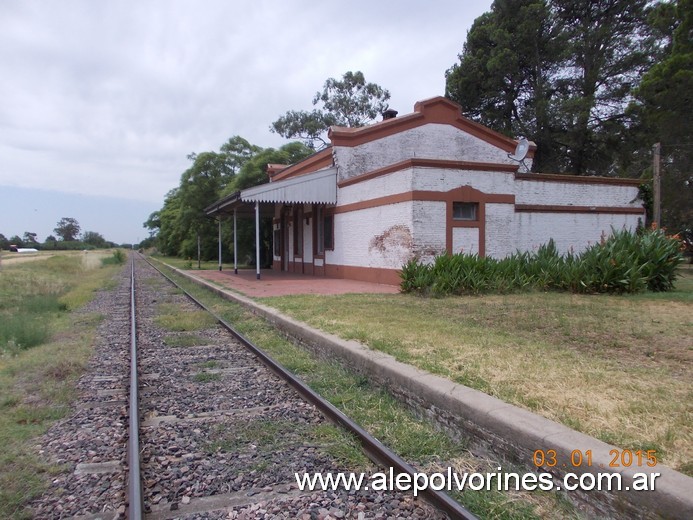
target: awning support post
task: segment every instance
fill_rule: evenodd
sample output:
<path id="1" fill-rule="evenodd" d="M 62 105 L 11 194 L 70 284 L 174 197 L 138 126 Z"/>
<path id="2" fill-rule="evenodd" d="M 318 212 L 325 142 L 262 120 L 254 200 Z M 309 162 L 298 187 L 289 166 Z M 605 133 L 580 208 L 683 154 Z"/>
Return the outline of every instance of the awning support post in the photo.
<path id="1" fill-rule="evenodd" d="M 233 229 L 234 251 L 234 274 L 238 274 L 237 255 L 237 211 L 238 210 L 234 209 L 233 220 Z"/>
<path id="2" fill-rule="evenodd" d="M 260 233 L 259 226 L 260 222 L 259 215 L 259 201 L 255 201 L 255 218 L 256 252 L 256 277 L 259 281 L 261 277 L 260 270 Z"/>
<path id="3" fill-rule="evenodd" d="M 222 271 L 222 250 L 221 229 L 221 215 L 219 216 L 218 225 L 218 267 L 219 271 Z"/>

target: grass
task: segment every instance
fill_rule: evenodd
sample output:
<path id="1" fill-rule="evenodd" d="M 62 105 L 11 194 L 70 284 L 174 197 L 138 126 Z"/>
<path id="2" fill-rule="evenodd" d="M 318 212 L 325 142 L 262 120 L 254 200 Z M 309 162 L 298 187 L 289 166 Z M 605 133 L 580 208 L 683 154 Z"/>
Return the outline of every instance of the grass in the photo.
<path id="1" fill-rule="evenodd" d="M 279 418 L 263 418 L 257 420 L 220 425 L 213 430 L 206 447 L 208 453 L 222 452 L 241 453 L 251 451 L 266 455 L 273 455 L 282 450 L 289 449 L 298 444 L 308 444 L 313 445 L 353 471 L 366 471 L 373 466 L 362 452 L 357 441 L 343 430 L 327 422 L 319 424 L 302 424 Z M 263 468 L 255 467 L 258 472 Z"/>
<path id="2" fill-rule="evenodd" d="M 693 456 L 693 377 L 690 369 L 693 358 L 693 269 L 684 268 L 676 290 L 668 293 L 644 293 L 632 296 L 593 296 L 536 292 L 518 295 L 425 299 L 408 295 L 349 295 L 333 296 L 305 295 L 260 299 L 266 303 L 304 322 L 347 339 L 358 340 L 373 349 L 389 353 L 397 359 L 480 390 L 623 448 L 656 449 L 659 460 L 690 475 Z"/>
<path id="3" fill-rule="evenodd" d="M 189 347 L 205 345 L 209 343 L 209 340 L 197 335 L 189 335 L 169 335 L 165 336 L 163 340 L 165 345 L 171 347 Z"/>
<path id="4" fill-rule="evenodd" d="M 454 441 L 427 422 L 415 417 L 384 390 L 371 386 L 367 379 L 346 370 L 338 363 L 319 360 L 303 349 L 290 342 L 269 324 L 238 305 L 227 301 L 173 274 L 182 285 L 226 320 L 233 324 L 243 334 L 311 386 L 381 441 L 406 459 L 425 471 L 432 472 L 451 466 L 462 471 L 496 471 L 499 461 L 480 460 L 470 454 L 463 443 Z M 501 493 L 495 492 L 469 492 L 461 495 L 460 500 L 481 517 L 497 519 L 565 518 L 575 517 L 572 507 L 557 495 L 530 493 Z M 340 445 L 337 441 L 330 452 L 335 456 L 358 466 L 361 455 L 353 444 Z M 216 444 L 209 449 L 224 449 L 222 445 Z M 233 434 L 229 438 L 229 442 L 236 442 Z M 214 442 L 222 442 L 218 435 Z"/>
<path id="5" fill-rule="evenodd" d="M 159 258 L 168 264 L 179 269 L 188 270 L 198 270 L 198 263 L 196 259 L 185 259 L 172 256 L 160 257 L 155 256 L 154 258 Z M 208 261 L 201 261 L 200 266 L 201 270 L 218 270 L 218 260 L 210 260 Z M 222 262 L 222 269 L 225 271 L 233 270 L 234 268 L 233 262 Z M 241 269 L 254 268 L 254 266 L 243 265 L 239 264 L 237 268 Z"/>
<path id="6" fill-rule="evenodd" d="M 215 381 L 219 381 L 221 379 L 221 375 L 219 373 L 201 372 L 197 372 L 193 378 L 195 382 L 203 383 L 207 383 Z"/>
<path id="7" fill-rule="evenodd" d="M 209 314 L 204 311 L 200 310 L 191 311 L 179 305 L 166 303 L 158 304 L 158 311 L 155 323 L 159 326 L 167 330 L 180 332 L 202 330 L 213 326 L 216 322 Z"/>
<path id="8" fill-rule="evenodd" d="M 116 269 L 99 269 L 100 262 L 85 262 L 83 254 L 57 254 L 34 261 L 5 264 L 0 272 L 0 328 L 4 331 L 10 315 L 16 321 L 15 334 L 23 327 L 42 327 L 42 338 L 34 344 L 15 342 L 14 337 L 3 342 L 0 351 L 0 518 L 27 518 L 31 516 L 25 508 L 31 499 L 41 493 L 54 473 L 60 469 L 39 459 L 35 451 L 36 437 L 46 431 L 53 421 L 65 416 L 74 397 L 74 383 L 83 371 L 90 355 L 96 327 L 103 318 L 100 314 L 69 313 L 85 305 L 93 296 L 95 290 L 109 283 Z"/>

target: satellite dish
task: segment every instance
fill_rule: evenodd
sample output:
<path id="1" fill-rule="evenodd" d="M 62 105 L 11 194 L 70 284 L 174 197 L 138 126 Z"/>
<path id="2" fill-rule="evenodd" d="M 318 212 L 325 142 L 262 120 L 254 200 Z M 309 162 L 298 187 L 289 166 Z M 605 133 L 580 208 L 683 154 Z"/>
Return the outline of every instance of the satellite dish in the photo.
<path id="1" fill-rule="evenodd" d="M 510 159 L 519 163 L 523 166 L 526 172 L 529 172 L 529 168 L 527 166 L 524 162 L 525 157 L 526 157 L 529 150 L 529 142 L 526 138 L 522 137 L 519 140 L 514 153 L 512 154 L 507 154 Z"/>
<path id="2" fill-rule="evenodd" d="M 525 158 L 529 150 L 529 143 L 526 138 L 522 137 L 518 142 L 514 154 L 508 154 L 508 157 L 515 161 L 520 162 Z"/>

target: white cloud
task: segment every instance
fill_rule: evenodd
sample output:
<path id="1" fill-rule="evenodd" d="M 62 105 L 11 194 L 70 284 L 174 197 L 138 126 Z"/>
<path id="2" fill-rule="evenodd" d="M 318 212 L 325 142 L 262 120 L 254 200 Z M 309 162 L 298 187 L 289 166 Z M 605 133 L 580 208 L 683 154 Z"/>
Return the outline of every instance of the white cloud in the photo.
<path id="1" fill-rule="evenodd" d="M 392 91 L 391 105 L 402 113 L 411 111 L 415 101 L 444 93 L 444 71 L 454 63 L 473 19 L 490 7 L 490 0 L 475 2 L 353 1 L 348 3 L 295 1 L 145 1 L 95 2 L 88 0 L 49 2 L 9 0 L 0 4 L 0 152 L 0 184 L 163 203 L 163 195 L 177 184 L 190 152 L 216 149 L 236 133 L 261 146 L 279 146 L 285 141 L 269 132 L 269 124 L 288 109 L 308 109 L 313 95 L 328 77 L 337 77 L 348 70 L 362 70 L 369 81 L 374 81 Z"/>

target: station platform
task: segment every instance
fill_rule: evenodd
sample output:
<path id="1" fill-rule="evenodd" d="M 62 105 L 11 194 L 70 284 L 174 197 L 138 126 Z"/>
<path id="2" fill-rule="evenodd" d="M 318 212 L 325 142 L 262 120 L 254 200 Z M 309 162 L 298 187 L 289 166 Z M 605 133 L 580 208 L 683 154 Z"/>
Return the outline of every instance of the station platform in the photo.
<path id="1" fill-rule="evenodd" d="M 193 270 L 188 272 L 196 276 L 238 292 L 252 298 L 308 294 L 332 295 L 354 293 L 387 294 L 394 294 L 399 292 L 398 286 L 351 280 L 297 274 L 266 269 L 261 270 L 261 279 L 257 280 L 255 269 L 239 269 L 237 275 L 231 270 L 220 271 L 216 270 Z"/>

